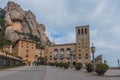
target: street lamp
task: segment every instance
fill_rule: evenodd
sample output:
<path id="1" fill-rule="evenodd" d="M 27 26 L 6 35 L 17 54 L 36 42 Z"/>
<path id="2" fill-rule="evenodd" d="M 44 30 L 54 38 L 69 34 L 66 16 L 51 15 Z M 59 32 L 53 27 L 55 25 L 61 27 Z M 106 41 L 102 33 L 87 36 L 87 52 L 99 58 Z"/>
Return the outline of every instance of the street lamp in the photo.
<path id="1" fill-rule="evenodd" d="M 120 62 L 118 58 L 118 70 L 120 66 L 119 62 Z"/>
<path id="2" fill-rule="evenodd" d="M 70 62 L 70 67 L 73 68 L 73 53 L 76 51 L 74 51 L 70 53 L 71 63 Z"/>
<path id="3" fill-rule="evenodd" d="M 74 67 L 73 66 L 72 55 L 72 53 L 70 53 L 71 63 L 70 64 L 70 68 Z"/>
<path id="4" fill-rule="evenodd" d="M 2 28 L 0 24 L 0 33 L 2 30 Z"/>
<path id="5" fill-rule="evenodd" d="M 92 58 L 93 66 L 93 71 L 95 71 L 95 59 L 94 59 L 95 47 L 93 46 L 93 42 L 92 44 L 91 50 L 92 54 Z"/>

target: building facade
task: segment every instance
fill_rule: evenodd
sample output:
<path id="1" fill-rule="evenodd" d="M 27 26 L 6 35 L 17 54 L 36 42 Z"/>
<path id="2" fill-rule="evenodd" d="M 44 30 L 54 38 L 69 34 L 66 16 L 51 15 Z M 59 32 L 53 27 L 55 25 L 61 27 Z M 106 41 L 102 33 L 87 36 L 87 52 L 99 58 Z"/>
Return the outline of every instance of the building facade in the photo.
<path id="1" fill-rule="evenodd" d="M 50 45 L 45 48 L 45 53 L 47 57 L 47 61 L 48 63 L 51 62 L 66 62 L 70 63 L 72 59 L 73 63 L 80 62 L 84 64 L 86 63 L 90 63 L 90 45 L 89 30 L 89 25 L 84 25 L 86 26 L 77 26 L 76 29 L 76 43 L 64 44 L 56 44 Z"/>
<path id="2" fill-rule="evenodd" d="M 3 51 L 10 53 L 12 53 L 12 45 L 8 46 L 10 45 L 4 45 L 3 47 Z"/>
<path id="3" fill-rule="evenodd" d="M 70 63 L 71 61 L 71 54 L 73 54 L 74 58 L 73 57 L 73 62 L 76 62 L 75 59 L 76 61 L 75 56 L 75 43 L 70 43 L 72 44 L 57 44 L 51 45 L 45 50 L 46 52 L 47 55 L 48 53 L 47 57 L 47 61 L 50 62 L 66 62 Z"/>
<path id="4" fill-rule="evenodd" d="M 98 55 L 95 59 L 95 64 L 101 64 L 102 62 L 102 55 Z"/>
<path id="5" fill-rule="evenodd" d="M 16 42 L 13 46 L 13 54 L 15 54 L 23 58 L 23 60 L 25 63 L 28 62 L 34 62 L 36 58 L 36 43 L 32 41 L 26 40 L 20 40 L 20 39 L 17 41 Z"/>
<path id="6" fill-rule="evenodd" d="M 17 57 L 12 55 L 0 50 L 0 68 L 5 66 L 9 66 L 20 65 L 22 64 L 23 60 Z"/>
<path id="7" fill-rule="evenodd" d="M 36 56 L 39 57 L 45 57 L 45 50 L 44 49 L 40 49 L 36 48 Z"/>
<path id="8" fill-rule="evenodd" d="M 84 25 L 86 26 L 80 26 L 76 27 L 76 57 L 77 55 L 76 60 L 77 62 L 88 63 L 90 62 L 90 44 L 89 31 L 89 25 Z"/>

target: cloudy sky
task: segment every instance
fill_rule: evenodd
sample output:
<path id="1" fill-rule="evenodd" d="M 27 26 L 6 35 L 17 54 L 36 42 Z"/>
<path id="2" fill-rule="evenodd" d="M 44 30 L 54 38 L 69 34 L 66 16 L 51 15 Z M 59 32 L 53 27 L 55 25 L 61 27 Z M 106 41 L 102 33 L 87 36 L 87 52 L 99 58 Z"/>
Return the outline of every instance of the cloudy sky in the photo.
<path id="1" fill-rule="evenodd" d="M 50 39 L 51 40 L 55 39 L 55 42 L 58 43 L 72 43 L 76 42 L 75 33 L 75 28 L 76 26 L 85 25 L 90 25 L 90 41 L 91 43 L 94 42 L 96 49 L 96 51 L 95 56 L 102 55 L 103 55 L 103 59 L 106 59 L 109 65 L 112 66 L 117 66 L 117 60 L 120 59 L 120 44 L 119 46 L 120 40 L 120 17 L 120 4 L 119 6 L 120 0 L 11 0 L 21 5 L 21 7 L 25 10 L 30 10 L 35 14 L 38 21 L 39 22 L 45 24 L 47 29 L 46 33 Z M 0 0 L 0 7 L 4 8 L 8 1 L 9 0 Z"/>

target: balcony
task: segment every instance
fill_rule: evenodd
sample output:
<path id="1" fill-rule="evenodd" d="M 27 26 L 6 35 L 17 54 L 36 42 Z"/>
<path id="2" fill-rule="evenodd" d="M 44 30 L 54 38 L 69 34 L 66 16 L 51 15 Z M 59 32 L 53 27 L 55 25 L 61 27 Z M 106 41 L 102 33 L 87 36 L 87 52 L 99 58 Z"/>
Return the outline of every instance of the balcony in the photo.
<path id="1" fill-rule="evenodd" d="M 63 59 L 64 58 L 64 54 L 60 54 L 60 59 Z"/>
<path id="2" fill-rule="evenodd" d="M 56 59 L 58 58 L 58 55 L 54 55 L 53 58 Z"/>
<path id="3" fill-rule="evenodd" d="M 71 58 L 71 55 L 69 54 L 67 54 L 66 58 Z"/>

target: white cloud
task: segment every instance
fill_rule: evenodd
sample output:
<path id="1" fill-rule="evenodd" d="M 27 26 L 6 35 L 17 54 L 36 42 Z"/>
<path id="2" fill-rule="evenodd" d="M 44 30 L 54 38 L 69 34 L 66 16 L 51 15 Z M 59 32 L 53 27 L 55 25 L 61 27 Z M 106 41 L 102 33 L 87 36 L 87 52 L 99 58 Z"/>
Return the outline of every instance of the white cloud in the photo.
<path id="1" fill-rule="evenodd" d="M 99 4 L 98 3 L 95 7 L 95 9 L 92 13 L 91 15 L 93 19 L 94 18 L 101 16 L 101 15 L 104 11 L 106 7 L 107 3 L 106 5 L 106 0 L 102 1 L 100 1 Z"/>
<path id="2" fill-rule="evenodd" d="M 110 28 L 108 32 L 112 34 L 111 35 L 116 39 L 119 39 L 120 38 L 119 33 L 120 35 L 120 25 L 116 26 L 114 26 Z"/>

